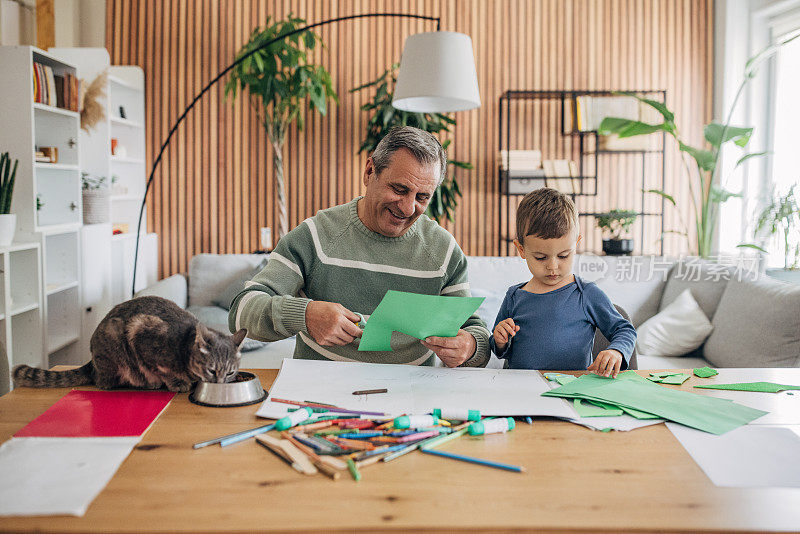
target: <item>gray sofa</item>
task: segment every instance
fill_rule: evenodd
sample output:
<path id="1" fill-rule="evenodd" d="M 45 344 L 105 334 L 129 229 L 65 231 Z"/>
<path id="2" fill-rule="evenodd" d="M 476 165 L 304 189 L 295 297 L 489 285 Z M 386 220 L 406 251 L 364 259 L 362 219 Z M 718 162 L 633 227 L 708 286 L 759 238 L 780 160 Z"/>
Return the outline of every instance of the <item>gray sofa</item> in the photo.
<path id="1" fill-rule="evenodd" d="M 643 369 L 687 368 L 708 365 L 715 367 L 800 367 L 800 286 L 761 276 L 747 265 L 729 266 L 689 258 L 678 260 L 652 256 L 606 257 L 579 254 L 575 263 L 575 273 L 587 280 L 596 282 L 616 304 L 628 312 L 636 328 L 671 303 L 687 287 L 714 328 L 706 342 L 696 351 L 681 357 L 661 357 L 638 353 L 638 368 Z M 194 314 L 208 326 L 227 332 L 227 310 L 219 305 L 231 295 L 231 291 L 266 260 L 264 255 L 233 254 L 229 255 L 203 254 L 191 258 L 188 275 L 176 275 L 160 281 L 136 295 L 156 295 L 171 299 Z M 524 261 L 517 257 L 469 257 L 469 277 L 472 295 L 486 298 L 478 312 L 491 328 L 507 287 L 531 278 Z M 294 338 L 271 343 L 249 341 L 243 354 L 242 367 L 259 368 L 278 368 L 283 358 L 293 356 Z M 490 367 L 501 367 L 502 363 L 493 356 Z"/>

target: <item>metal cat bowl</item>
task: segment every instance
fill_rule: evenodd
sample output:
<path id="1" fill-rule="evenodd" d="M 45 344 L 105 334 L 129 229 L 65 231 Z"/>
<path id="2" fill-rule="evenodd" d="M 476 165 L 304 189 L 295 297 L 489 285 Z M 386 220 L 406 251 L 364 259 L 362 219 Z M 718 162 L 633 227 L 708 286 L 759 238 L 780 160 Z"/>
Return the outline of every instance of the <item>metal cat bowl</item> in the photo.
<path id="1" fill-rule="evenodd" d="M 190 401 L 201 406 L 220 407 L 236 407 L 250 405 L 263 401 L 267 394 L 256 375 L 248 372 L 239 372 L 234 382 L 228 383 L 217 383 L 199 382 L 189 397 Z"/>

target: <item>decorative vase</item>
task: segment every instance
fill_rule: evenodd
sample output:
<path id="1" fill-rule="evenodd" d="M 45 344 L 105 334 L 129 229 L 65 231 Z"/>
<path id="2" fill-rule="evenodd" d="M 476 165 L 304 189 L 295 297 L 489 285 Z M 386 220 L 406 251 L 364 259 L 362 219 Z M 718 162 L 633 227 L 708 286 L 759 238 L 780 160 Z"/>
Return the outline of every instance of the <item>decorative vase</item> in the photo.
<path id="1" fill-rule="evenodd" d="M 628 255 L 633 252 L 633 239 L 604 239 L 602 246 L 603 252 L 607 255 L 611 256 Z"/>
<path id="2" fill-rule="evenodd" d="M 85 189 L 82 191 L 83 209 L 83 220 L 84 224 L 97 224 L 110 222 L 110 197 L 108 188 L 103 187 L 98 189 Z"/>
<path id="3" fill-rule="evenodd" d="M 16 222 L 16 214 L 0 214 L 0 247 L 9 246 L 12 242 L 14 237 Z"/>

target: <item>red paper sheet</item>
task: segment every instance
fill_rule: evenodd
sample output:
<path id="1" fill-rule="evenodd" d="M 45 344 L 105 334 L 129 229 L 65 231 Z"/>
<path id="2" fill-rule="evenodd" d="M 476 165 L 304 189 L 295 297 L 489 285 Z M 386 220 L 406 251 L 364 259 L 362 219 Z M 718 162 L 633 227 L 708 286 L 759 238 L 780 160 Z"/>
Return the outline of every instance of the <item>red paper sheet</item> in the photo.
<path id="1" fill-rule="evenodd" d="M 72 390 L 58 401 L 45 412 L 16 433 L 14 437 L 107 437 L 138 436 L 142 435 L 168 404 L 175 394 L 171 392 L 153 391 L 92 391 Z"/>

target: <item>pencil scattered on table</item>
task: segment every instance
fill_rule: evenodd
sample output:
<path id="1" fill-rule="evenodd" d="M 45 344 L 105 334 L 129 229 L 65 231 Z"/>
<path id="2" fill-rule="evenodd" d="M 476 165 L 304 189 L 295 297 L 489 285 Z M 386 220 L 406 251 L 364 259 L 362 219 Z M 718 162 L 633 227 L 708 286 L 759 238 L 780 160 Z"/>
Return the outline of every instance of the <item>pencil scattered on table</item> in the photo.
<path id="1" fill-rule="evenodd" d="M 323 474 L 335 481 L 340 478 L 340 472 L 348 472 L 355 482 L 362 480 L 362 468 L 391 461 L 418 450 L 431 455 L 514 472 L 525 472 L 524 467 L 479 458 L 443 452 L 436 448 L 457 440 L 465 435 L 480 436 L 511 431 L 515 428 L 514 418 L 483 418 L 477 410 L 432 409 L 428 414 L 407 414 L 393 418 L 370 415 L 375 412 L 360 412 L 311 401 L 299 402 L 282 399 L 279 401 L 292 405 L 288 415 L 273 423 L 196 444 L 195 449 L 218 443 L 222 446 L 242 441 L 251 437 L 293 469 L 305 475 Z M 363 390 L 353 394 L 369 394 L 383 392 L 376 390 Z M 268 431 L 278 431 L 278 436 L 270 436 Z"/>

